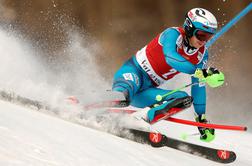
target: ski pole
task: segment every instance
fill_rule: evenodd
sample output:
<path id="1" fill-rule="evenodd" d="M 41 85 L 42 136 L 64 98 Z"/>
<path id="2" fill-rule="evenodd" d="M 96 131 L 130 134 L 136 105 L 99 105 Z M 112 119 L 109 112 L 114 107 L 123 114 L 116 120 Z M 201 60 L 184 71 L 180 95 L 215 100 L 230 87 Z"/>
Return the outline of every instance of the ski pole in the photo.
<path id="1" fill-rule="evenodd" d="M 252 10 L 252 2 L 238 14 L 230 21 L 219 31 L 214 36 L 211 40 L 206 43 L 206 47 L 208 48 L 209 47 L 220 37 L 227 31 L 235 24 L 243 17 Z"/>
<path id="2" fill-rule="evenodd" d="M 185 140 L 189 137 L 192 137 L 200 135 L 200 133 L 192 133 L 190 134 L 186 133 L 182 133 L 180 137 L 181 137 L 181 139 Z"/>
<path id="3" fill-rule="evenodd" d="M 165 94 L 161 95 L 157 95 L 156 97 L 156 101 L 160 102 L 161 100 L 162 102 L 163 98 L 174 93 L 190 86 L 196 85 L 202 83 L 206 83 L 211 87 L 213 88 L 221 86 L 224 82 L 225 77 L 223 73 L 221 72 L 218 73 L 220 74 L 213 74 L 204 78 L 200 79 L 199 80 L 198 82 L 189 84 L 187 85 L 185 85 L 181 87 L 171 91 Z M 192 76 L 194 76 L 193 74 Z"/>

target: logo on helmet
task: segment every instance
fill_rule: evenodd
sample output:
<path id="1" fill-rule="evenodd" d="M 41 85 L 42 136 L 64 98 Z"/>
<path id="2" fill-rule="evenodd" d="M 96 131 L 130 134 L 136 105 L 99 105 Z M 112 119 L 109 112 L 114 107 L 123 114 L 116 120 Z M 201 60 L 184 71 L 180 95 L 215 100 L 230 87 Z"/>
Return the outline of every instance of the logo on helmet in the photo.
<path id="1" fill-rule="evenodd" d="M 210 22 L 210 24 L 209 22 L 210 26 L 212 26 L 216 27 L 218 25 L 216 23 Z"/>
<path id="2" fill-rule="evenodd" d="M 194 17 L 193 13 L 190 11 L 189 10 L 188 17 L 191 19 L 195 18 Z"/>
<path id="3" fill-rule="evenodd" d="M 204 17 L 206 15 L 205 11 L 201 9 L 197 9 L 195 12 L 196 15 L 203 18 L 207 19 L 208 18 Z M 203 15 L 204 15 L 204 16 L 203 17 Z"/>

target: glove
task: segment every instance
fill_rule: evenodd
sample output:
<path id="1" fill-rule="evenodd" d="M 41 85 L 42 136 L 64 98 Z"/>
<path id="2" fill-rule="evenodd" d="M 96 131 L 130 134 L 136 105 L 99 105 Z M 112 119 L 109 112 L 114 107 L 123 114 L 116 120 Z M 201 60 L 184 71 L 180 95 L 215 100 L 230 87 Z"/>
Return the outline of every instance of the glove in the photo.
<path id="1" fill-rule="evenodd" d="M 218 69 L 211 67 L 210 68 L 209 67 L 207 71 L 208 75 L 206 79 L 205 77 L 205 79 L 207 83 L 210 87 L 215 88 L 220 86 L 224 84 L 225 78 L 224 74 L 222 72 L 218 71 Z"/>
<path id="2" fill-rule="evenodd" d="M 202 127 L 198 127 L 198 128 L 200 135 L 200 140 L 207 142 L 210 142 L 214 140 L 215 136 L 215 130 L 213 129 L 206 128 Z M 195 121 L 196 119 L 196 122 L 204 123 L 208 123 L 207 118 L 206 120 L 205 114 L 201 114 L 203 115 L 198 115 L 200 116 L 196 117 Z"/>
<path id="3" fill-rule="evenodd" d="M 199 79 L 203 79 L 207 77 L 208 75 L 207 71 L 208 70 L 204 69 L 197 68 L 194 74 L 194 77 Z"/>
<path id="4" fill-rule="evenodd" d="M 199 79 L 203 79 L 214 74 L 218 74 L 220 73 L 217 68 L 212 67 L 208 67 L 210 68 L 204 69 L 197 68 L 194 74 L 194 77 Z"/>

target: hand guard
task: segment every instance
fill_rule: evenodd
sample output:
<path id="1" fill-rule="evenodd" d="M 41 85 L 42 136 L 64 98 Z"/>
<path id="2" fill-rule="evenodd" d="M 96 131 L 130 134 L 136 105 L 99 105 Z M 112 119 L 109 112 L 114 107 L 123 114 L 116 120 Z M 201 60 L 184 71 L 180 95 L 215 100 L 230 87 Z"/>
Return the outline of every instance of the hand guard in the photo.
<path id="1" fill-rule="evenodd" d="M 225 78 L 224 74 L 222 72 L 218 71 L 218 69 L 211 67 L 210 68 L 209 67 L 207 71 L 208 75 L 206 79 L 205 77 L 205 79 L 207 83 L 210 87 L 215 88 L 220 86 L 224 84 Z"/>

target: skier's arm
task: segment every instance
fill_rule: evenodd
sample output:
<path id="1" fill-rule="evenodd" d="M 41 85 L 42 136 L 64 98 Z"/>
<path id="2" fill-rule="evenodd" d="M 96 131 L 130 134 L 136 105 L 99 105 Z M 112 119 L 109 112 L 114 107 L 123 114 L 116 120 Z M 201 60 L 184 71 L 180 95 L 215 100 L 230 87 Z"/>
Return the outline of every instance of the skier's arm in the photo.
<path id="1" fill-rule="evenodd" d="M 166 30 L 161 34 L 159 41 L 162 45 L 163 46 L 163 50 L 165 57 L 167 63 L 173 68 L 178 71 L 183 73 L 192 74 L 194 73 L 196 69 L 194 65 L 178 53 L 176 47 L 176 42 L 180 34 L 174 29 L 170 28 Z"/>
<path id="2" fill-rule="evenodd" d="M 193 103 L 195 111 L 198 115 L 200 115 L 205 114 L 206 108 L 206 88 L 205 83 L 200 83 L 191 87 L 191 94 L 193 98 Z M 203 60 L 197 65 L 196 64 L 196 68 L 198 68 L 203 69 L 207 67 L 206 65 L 208 58 L 208 53 L 206 49 Z M 198 83 L 199 81 L 199 79 L 192 76 L 192 83 Z"/>

